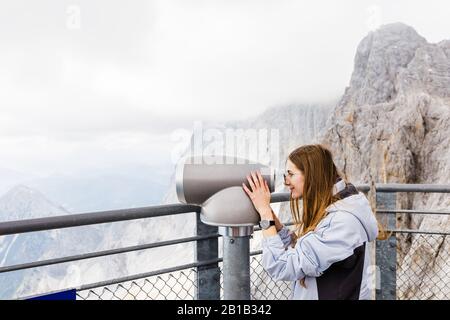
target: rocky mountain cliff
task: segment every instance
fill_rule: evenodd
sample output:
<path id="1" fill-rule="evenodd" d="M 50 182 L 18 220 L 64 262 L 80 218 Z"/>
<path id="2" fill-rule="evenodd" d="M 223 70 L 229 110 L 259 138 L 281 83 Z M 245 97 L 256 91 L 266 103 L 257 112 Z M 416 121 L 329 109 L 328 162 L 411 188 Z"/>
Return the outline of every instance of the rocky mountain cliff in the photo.
<path id="1" fill-rule="evenodd" d="M 445 40 L 435 44 L 429 43 L 412 28 L 403 24 L 398 23 L 384 26 L 366 36 L 358 46 L 354 69 L 349 86 L 329 119 L 326 131 L 318 140 L 330 146 L 334 153 L 338 165 L 350 181 L 360 183 L 373 181 L 383 183 L 436 183 L 449 184 L 450 177 L 450 40 Z M 398 279 L 401 284 L 398 294 L 400 298 L 449 298 L 450 292 L 441 289 L 438 283 L 450 283 L 449 237 L 400 236 Z M 446 194 L 398 194 L 397 208 L 432 209 L 449 209 L 450 197 Z M 449 216 L 430 216 L 413 215 L 398 217 L 398 227 L 448 232 L 450 225 Z"/>

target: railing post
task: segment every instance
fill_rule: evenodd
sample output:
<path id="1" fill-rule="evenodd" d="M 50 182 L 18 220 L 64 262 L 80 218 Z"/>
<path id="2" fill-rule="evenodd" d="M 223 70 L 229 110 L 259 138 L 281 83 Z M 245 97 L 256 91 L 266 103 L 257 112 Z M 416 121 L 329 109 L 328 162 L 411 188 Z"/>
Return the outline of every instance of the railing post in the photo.
<path id="1" fill-rule="evenodd" d="M 380 272 L 375 274 L 380 275 L 380 279 L 375 282 L 381 285 L 376 288 L 376 300 L 396 300 L 396 274 L 397 252 L 396 234 L 392 234 L 387 240 L 376 240 L 376 265 L 380 268 Z M 396 210 L 396 192 L 377 192 L 376 197 L 377 209 Z M 396 225 L 396 214 L 385 214 L 383 218 L 378 220 L 382 222 L 387 221 L 387 223 L 381 223 L 388 229 L 395 229 Z"/>
<path id="2" fill-rule="evenodd" d="M 250 291 L 250 236 L 253 232 L 253 226 L 249 226 L 245 227 L 223 227 L 219 228 L 219 232 L 223 237 L 223 276 L 224 298 L 226 300 L 250 300 L 251 296 Z"/>
<path id="3" fill-rule="evenodd" d="M 217 263 L 207 265 L 198 267 L 195 279 L 196 288 L 195 297 L 198 300 L 220 300 L 220 269 Z M 200 240 L 196 242 L 195 251 L 195 258 L 197 262 L 213 260 L 218 258 L 218 238 L 214 238 L 210 239 Z M 200 217 L 200 213 L 196 213 L 196 232 L 198 236 L 204 235 L 213 234 L 218 232 L 218 228 L 207 225 L 201 222 Z"/>

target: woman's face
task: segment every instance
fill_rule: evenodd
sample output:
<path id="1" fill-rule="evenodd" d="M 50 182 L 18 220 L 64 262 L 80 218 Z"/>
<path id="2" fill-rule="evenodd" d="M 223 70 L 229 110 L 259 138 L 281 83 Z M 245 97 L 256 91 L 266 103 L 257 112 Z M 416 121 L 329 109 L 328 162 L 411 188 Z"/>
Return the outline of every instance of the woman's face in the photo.
<path id="1" fill-rule="evenodd" d="M 291 193 L 291 197 L 294 199 L 299 199 L 301 198 L 303 194 L 304 180 L 304 176 L 302 172 L 288 159 L 286 163 L 285 181 L 285 185 L 289 188 Z"/>

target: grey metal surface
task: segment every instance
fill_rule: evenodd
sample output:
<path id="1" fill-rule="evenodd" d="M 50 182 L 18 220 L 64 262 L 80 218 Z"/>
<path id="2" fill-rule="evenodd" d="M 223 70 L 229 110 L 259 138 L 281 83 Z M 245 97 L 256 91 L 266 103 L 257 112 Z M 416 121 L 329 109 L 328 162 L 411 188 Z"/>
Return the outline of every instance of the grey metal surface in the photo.
<path id="1" fill-rule="evenodd" d="M 211 264 L 199 266 L 195 275 L 195 296 L 197 300 L 220 300 L 220 269 L 217 261 Z M 212 238 L 209 237 L 196 242 L 195 253 L 195 261 L 199 262 L 206 261 L 213 261 L 218 259 L 218 237 Z M 209 226 L 201 222 L 199 212 L 196 215 L 196 230 L 197 236 L 205 236 L 216 233 L 218 232 L 217 227 Z"/>
<path id="2" fill-rule="evenodd" d="M 106 250 L 82 254 L 63 257 L 32 262 L 0 267 L 0 273 L 8 272 L 26 269 L 57 264 L 94 258 L 129 252 L 167 246 L 195 241 L 196 243 L 205 241 L 208 242 L 209 240 L 217 242 L 218 237 L 220 236 L 217 232 L 217 228 L 211 228 L 216 231 L 209 234 L 205 234 L 201 236 L 196 236 L 152 243 L 148 244 L 132 246 L 115 249 Z M 208 259 L 202 259 L 205 260 L 210 260 L 217 257 L 217 255 Z"/>
<path id="3" fill-rule="evenodd" d="M 178 163 L 176 171 L 176 189 L 178 198 L 182 203 L 196 204 L 200 205 L 214 194 L 223 189 L 234 186 L 241 186 L 243 182 L 248 185 L 246 177 L 251 171 L 260 171 L 264 179 L 268 181 L 269 187 L 272 193 L 274 191 L 275 183 L 275 172 L 273 168 L 257 163 L 253 163 L 246 159 L 222 156 L 191 156 L 183 159 Z"/>
<path id="4" fill-rule="evenodd" d="M 207 224 L 218 226 L 232 226 L 236 227 L 243 226 L 253 226 L 259 223 L 260 217 L 254 206 L 242 187 L 235 186 L 237 187 L 229 187 L 218 192 L 213 195 L 203 203 L 201 211 L 201 221 Z"/>
<path id="5" fill-rule="evenodd" d="M 396 284 L 397 242 L 395 234 L 393 232 L 388 239 L 383 241 L 376 240 L 376 264 L 380 269 L 380 288 L 376 288 L 376 300 L 396 300 Z M 381 209 L 396 210 L 396 193 L 385 193 L 377 192 L 376 197 L 377 207 Z M 396 215 L 385 215 L 383 219 L 379 219 L 387 229 L 395 229 Z"/>
<path id="6" fill-rule="evenodd" d="M 250 262 L 249 237 L 233 237 L 223 236 L 223 275 L 224 297 L 225 300 L 250 300 Z"/>
<path id="7" fill-rule="evenodd" d="M 387 214 L 407 213 L 405 214 L 417 214 L 436 215 L 450 215 L 450 211 L 429 210 L 412 210 L 400 209 L 398 210 L 379 210 L 375 211 L 378 213 Z"/>
<path id="8" fill-rule="evenodd" d="M 450 232 L 446 232 L 435 230 L 420 230 L 402 229 L 389 229 L 388 232 L 396 233 L 411 234 L 430 235 L 437 235 L 446 236 L 450 235 Z"/>
<path id="9" fill-rule="evenodd" d="M 271 203 L 274 203 L 288 201 L 290 200 L 290 193 L 286 192 L 281 192 L 279 193 L 272 193 L 271 196 Z"/>
<path id="10" fill-rule="evenodd" d="M 175 204 L 170 204 L 128 209 L 112 210 L 78 214 L 74 214 L 50 217 L 4 222 L 0 222 L 0 236 L 4 235 L 37 231 L 57 229 L 80 226 L 104 223 L 130 220 L 180 214 L 194 212 L 200 212 L 201 208 L 195 205 Z"/>
<path id="11" fill-rule="evenodd" d="M 176 167 L 175 174 L 175 185 L 177 197 L 179 201 L 183 203 L 187 203 L 184 194 L 183 187 L 184 171 L 185 163 L 186 159 L 182 159 L 177 165 Z"/>
<path id="12" fill-rule="evenodd" d="M 224 236 L 233 237 L 239 237 L 250 236 L 254 231 L 254 227 L 252 226 L 247 226 L 231 227 L 227 227 L 221 226 L 218 231 L 220 235 Z"/>
<path id="13" fill-rule="evenodd" d="M 382 184 L 376 183 L 375 186 L 377 192 L 414 192 L 437 193 L 450 193 L 450 185 L 448 184 L 397 184 L 399 183 Z M 366 184 L 356 184 L 355 186 L 359 191 L 364 192 L 370 191 L 369 190 L 370 185 Z"/>

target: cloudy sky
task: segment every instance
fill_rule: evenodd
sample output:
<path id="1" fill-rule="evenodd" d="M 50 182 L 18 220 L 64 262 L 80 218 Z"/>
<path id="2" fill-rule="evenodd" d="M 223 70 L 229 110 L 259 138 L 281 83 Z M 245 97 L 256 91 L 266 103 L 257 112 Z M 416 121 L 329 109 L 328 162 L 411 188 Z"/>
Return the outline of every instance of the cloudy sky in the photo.
<path id="1" fill-rule="evenodd" d="M 443 0 L 409 1 L 351 1 L 223 0 L 177 0 L 148 1 L 76 0 L 0 0 L 0 167 L 44 175 L 53 172 L 68 172 L 122 163 L 160 164 L 170 159 L 176 141 L 170 141 L 175 131 L 192 128 L 193 121 L 241 119 L 260 113 L 268 107 L 289 103 L 322 102 L 339 97 L 350 80 L 355 50 L 360 40 L 371 30 L 382 24 L 399 21 L 411 25 L 431 43 L 450 38 L 450 2 Z"/>

